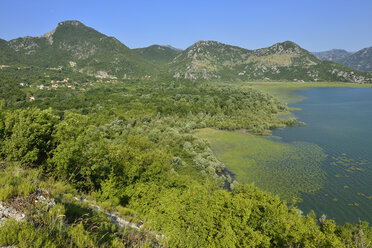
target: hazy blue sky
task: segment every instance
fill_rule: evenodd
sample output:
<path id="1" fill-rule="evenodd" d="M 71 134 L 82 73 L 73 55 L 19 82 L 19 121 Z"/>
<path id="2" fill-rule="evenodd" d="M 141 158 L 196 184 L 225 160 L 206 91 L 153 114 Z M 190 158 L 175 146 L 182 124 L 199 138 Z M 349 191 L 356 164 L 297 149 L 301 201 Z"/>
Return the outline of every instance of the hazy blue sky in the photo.
<path id="1" fill-rule="evenodd" d="M 147 46 L 153 44 L 168 44 L 184 49 L 199 40 L 214 40 L 251 49 L 265 47 L 281 41 L 290 40 L 311 51 L 320 51 L 335 48 L 341 48 L 353 51 L 366 47 L 372 46 L 372 0 L 272 0 L 251 1 L 235 0 L 187 0 L 183 1 L 169 0 L 97 1 L 62 0 L 58 1 L 46 0 L 29 0 L 25 1 L 9 0 L 0 0 L 0 38 L 7 40 L 28 35 L 35 36 L 40 35 L 55 28 L 59 21 L 76 19 L 109 36 L 114 36 L 131 48 Z"/>

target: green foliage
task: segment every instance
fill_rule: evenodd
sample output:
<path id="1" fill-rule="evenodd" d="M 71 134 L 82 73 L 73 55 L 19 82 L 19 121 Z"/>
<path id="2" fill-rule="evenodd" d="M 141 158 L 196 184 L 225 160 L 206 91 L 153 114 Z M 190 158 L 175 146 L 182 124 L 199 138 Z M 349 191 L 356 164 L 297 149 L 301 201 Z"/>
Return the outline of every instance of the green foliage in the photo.
<path id="1" fill-rule="evenodd" d="M 31 208 L 27 215 L 27 221 L 20 223 L 8 221 L 0 227 L 0 245 L 30 246 L 87 247 L 113 247 L 154 246 L 158 243 L 172 247 L 341 247 L 361 242 L 366 245 L 371 239 L 371 228 L 365 224 L 338 227 L 333 221 L 323 218 L 318 222 L 312 214 L 304 217 L 296 207 L 290 207 L 277 196 L 273 196 L 260 190 L 256 187 L 234 182 L 231 192 L 223 189 L 224 182 L 231 181 L 225 170 L 223 163 L 217 159 L 209 143 L 193 134 L 195 129 L 207 127 L 228 130 L 244 129 L 254 133 L 267 133 L 270 129 L 285 125 L 286 121 L 278 119 L 277 115 L 287 110 L 286 106 L 267 94 L 251 88 L 175 80 L 167 78 L 163 81 L 131 81 L 112 84 L 98 84 L 82 92 L 69 93 L 65 90 L 46 91 L 40 94 L 37 101 L 24 103 L 32 108 L 23 108 L 21 104 L 5 106 L 5 110 L 0 112 L 1 156 L 6 160 L 19 160 L 28 169 L 18 173 L 8 168 L 0 174 L 2 199 L 7 201 L 14 196 L 26 196 L 37 188 L 24 186 L 46 187 L 54 196 L 59 204 L 49 209 L 45 206 Z M 250 152 L 257 156 L 257 170 L 261 168 L 267 175 L 270 168 L 277 168 L 278 172 L 291 167 L 292 179 L 297 177 L 296 188 L 301 180 L 305 182 L 303 191 L 316 189 L 320 184 L 307 181 L 301 175 L 301 171 L 311 176 L 322 176 L 317 167 L 306 164 L 298 168 L 285 159 L 288 154 L 307 161 L 309 156 L 321 159 L 321 150 L 299 144 L 293 144 L 299 149 L 275 147 L 271 156 L 279 156 L 283 162 L 277 165 L 264 166 L 264 158 L 259 156 L 261 137 L 252 137 Z M 95 209 L 86 202 L 79 203 L 73 197 L 83 193 L 96 204 L 136 223 L 144 223 L 139 231 L 118 228 L 102 212 Z M 279 173 L 277 177 L 265 177 L 275 186 L 285 182 L 283 174 Z M 58 114 L 49 109 L 50 105 L 58 110 Z M 153 233 L 161 234 L 156 238 Z M 37 168 L 30 169 L 30 164 Z"/>
<path id="2" fill-rule="evenodd" d="M 222 189 L 220 181 L 214 178 L 216 171 L 203 177 L 195 176 L 188 168 L 198 168 L 202 171 L 207 171 L 206 165 L 212 166 L 215 161 L 206 143 L 187 133 L 182 134 L 181 129 L 171 128 L 172 122 L 159 119 L 153 123 L 140 122 L 133 125 L 118 121 L 98 127 L 92 124 L 92 120 L 80 114 L 66 113 L 63 119 L 53 125 L 54 129 L 52 138 L 56 148 L 51 153 L 51 159 L 46 161 L 48 173 L 70 182 L 79 189 L 100 192 L 92 195 L 96 200 L 113 209 L 119 204 L 125 205 L 128 209 L 135 209 L 135 212 L 118 207 L 120 213 L 125 216 L 141 215 L 146 221 L 146 227 L 161 231 L 164 237 L 161 242 L 171 247 L 229 247 L 233 246 L 264 247 L 306 247 L 317 246 L 340 247 L 356 238 L 368 242 L 370 235 L 369 227 L 363 226 L 364 233 L 348 235 L 357 232 L 338 228 L 331 220 L 322 219 L 319 226 L 313 217 L 303 217 L 298 209 L 289 207 L 276 196 L 272 196 L 259 190 L 254 186 L 239 185 L 231 192 Z M 24 224 L 9 222 L 0 227 L 0 232 L 4 234 L 0 244 L 22 246 L 25 241 L 34 246 L 48 245 L 52 247 L 56 244 L 60 247 L 76 246 L 81 247 L 136 245 L 152 244 L 146 237 L 132 233 L 122 233 L 102 214 L 90 208 L 84 203 L 79 204 L 71 196 L 61 198 L 61 202 L 48 211 L 35 209 L 31 211 L 29 217 L 32 224 Z M 67 187 L 61 187 L 57 185 L 49 187 L 70 191 Z M 35 238 L 34 225 L 40 228 Z M 27 239 L 21 240 L 18 235 L 23 235 Z M 76 179 L 67 178 L 74 174 Z M 81 164 L 73 166 L 77 160 Z M 71 173 L 72 168 L 77 171 Z"/>
<path id="3" fill-rule="evenodd" d="M 15 105 L 19 102 L 25 100 L 26 96 L 26 95 L 20 88 L 18 81 L 4 73 L 0 73 L 0 97 L 3 101 L 4 102 L 2 104 L 6 107 L 13 105 Z"/>
<path id="4" fill-rule="evenodd" d="M 3 137 L 3 141 L 1 144 L 1 155 L 5 157 L 8 160 L 13 161 L 17 160 L 30 165 L 42 163 L 48 156 L 49 151 L 53 148 L 52 135 L 54 126 L 59 118 L 53 114 L 51 110 L 41 110 L 33 108 L 28 109 L 21 109 L 6 113 L 6 118 L 4 122 Z"/>

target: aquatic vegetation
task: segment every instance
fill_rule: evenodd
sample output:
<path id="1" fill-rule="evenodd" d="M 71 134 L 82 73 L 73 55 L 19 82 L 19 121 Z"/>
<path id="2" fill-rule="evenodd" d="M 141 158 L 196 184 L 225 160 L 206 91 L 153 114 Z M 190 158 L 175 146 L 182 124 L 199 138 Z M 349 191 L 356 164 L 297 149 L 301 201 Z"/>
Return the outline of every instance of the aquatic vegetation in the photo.
<path id="1" fill-rule="evenodd" d="M 366 199 L 372 199 L 372 196 L 369 196 L 364 193 L 360 192 L 358 192 L 357 195 Z"/>
<path id="2" fill-rule="evenodd" d="M 197 135 L 208 139 L 217 158 L 224 162 L 227 169 L 231 171 L 239 182 L 248 183 L 253 183 L 257 186 L 272 193 L 277 194 L 287 200 L 292 200 L 293 197 L 297 197 L 302 193 L 309 193 L 314 192 L 321 188 L 326 176 L 321 167 L 322 162 L 326 159 L 322 148 L 314 144 L 303 142 L 297 142 L 289 143 L 277 142 L 267 138 L 243 133 L 222 131 L 210 129 L 203 129 L 198 131 Z"/>
<path id="3" fill-rule="evenodd" d="M 327 175 L 326 181 L 321 190 L 312 194 L 300 194 L 303 201 L 298 205 L 306 212 L 313 208 L 317 215 L 324 213 L 333 218 L 339 223 L 343 223 L 352 219 L 354 223 L 362 217 L 370 222 L 372 217 L 371 211 L 364 211 L 371 208 L 371 199 L 356 194 L 361 191 L 367 195 L 371 195 L 370 183 L 372 174 L 372 155 L 370 151 L 372 130 L 370 125 L 371 121 L 370 111 L 372 104 L 371 97 L 372 89 L 343 88 L 327 89 L 316 88 L 290 93 L 291 85 L 279 87 L 280 83 L 267 85 L 257 83 L 257 88 L 265 88 L 267 92 L 277 89 L 276 94 L 288 92 L 290 97 L 292 93 L 303 95 L 304 100 L 288 107 L 301 108 L 302 111 L 294 112 L 296 118 L 307 123 L 306 127 L 287 128 L 274 130 L 273 135 L 281 137 L 280 142 L 307 141 L 321 146 L 328 155 L 322 166 Z M 347 203 L 359 202 L 359 208 L 348 207 Z M 292 89 L 298 89 L 301 84 L 293 85 Z M 331 201 L 337 196 L 338 201 Z M 351 187 L 345 189 L 345 185 Z M 284 101 L 293 102 L 284 99 Z"/>
<path id="4" fill-rule="evenodd" d="M 365 169 L 358 166 L 361 166 L 369 164 L 369 161 L 364 159 L 362 160 L 358 160 L 351 158 L 348 157 L 346 153 L 341 153 L 341 155 L 339 156 L 333 156 L 330 158 L 334 161 L 330 162 L 330 165 L 340 167 L 338 168 L 342 168 L 347 172 L 352 173 L 356 171 L 364 171 Z M 341 177 L 338 173 L 336 176 L 337 177 Z"/>

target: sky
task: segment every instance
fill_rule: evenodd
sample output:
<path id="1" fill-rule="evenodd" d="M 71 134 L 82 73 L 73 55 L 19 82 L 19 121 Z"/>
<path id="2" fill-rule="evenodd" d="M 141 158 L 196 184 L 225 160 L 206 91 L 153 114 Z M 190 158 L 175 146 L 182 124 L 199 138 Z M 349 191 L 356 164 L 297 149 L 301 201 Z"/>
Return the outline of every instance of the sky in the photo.
<path id="1" fill-rule="evenodd" d="M 59 22 L 66 20 L 78 20 L 104 34 L 115 37 L 130 48 L 145 47 L 153 44 L 168 45 L 183 49 L 200 40 L 213 40 L 250 49 L 255 49 L 270 46 L 278 42 L 290 40 L 310 51 L 323 51 L 335 48 L 355 51 L 372 46 L 372 0 L 260 0 L 255 1 L 247 0 L 151 0 L 120 0 L 91 1 L 81 0 L 62 0 L 58 1 L 50 0 L 0 0 L 0 38 L 8 40 L 24 36 L 36 36 L 41 35 L 55 28 Z"/>

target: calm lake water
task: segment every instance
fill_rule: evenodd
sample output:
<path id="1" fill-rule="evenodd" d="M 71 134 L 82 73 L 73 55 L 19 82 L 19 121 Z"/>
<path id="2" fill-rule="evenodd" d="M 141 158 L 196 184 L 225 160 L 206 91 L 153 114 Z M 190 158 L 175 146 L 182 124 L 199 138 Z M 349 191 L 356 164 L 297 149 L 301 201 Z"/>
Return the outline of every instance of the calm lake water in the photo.
<path id="1" fill-rule="evenodd" d="M 372 223 L 372 88 L 312 88 L 297 93 L 303 95 L 306 99 L 291 106 L 303 109 L 294 113 L 297 118 L 308 125 L 301 127 L 291 127 L 274 131 L 272 135 L 281 137 L 283 142 L 304 141 L 316 144 L 323 148 L 328 157 L 323 164 L 323 168 L 327 175 L 327 179 L 321 190 L 315 193 L 302 195 L 303 202 L 297 205 L 307 214 L 311 209 L 315 211 L 318 217 L 324 213 L 329 218 L 334 218 L 339 225 L 348 222 L 356 223 L 359 219 Z"/>

